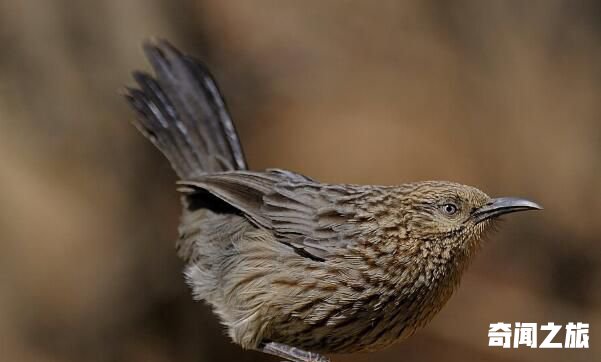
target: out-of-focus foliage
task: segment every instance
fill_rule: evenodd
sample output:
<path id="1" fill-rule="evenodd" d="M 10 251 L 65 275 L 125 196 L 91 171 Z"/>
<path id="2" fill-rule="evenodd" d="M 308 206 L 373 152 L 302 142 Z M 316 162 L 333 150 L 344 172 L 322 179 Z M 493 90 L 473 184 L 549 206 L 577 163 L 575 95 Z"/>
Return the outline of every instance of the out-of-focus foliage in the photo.
<path id="1" fill-rule="evenodd" d="M 190 301 L 173 248 L 179 210 L 173 174 L 159 153 L 128 124 L 133 115 L 116 92 L 129 78 L 131 68 L 148 68 L 138 45 L 150 35 L 164 36 L 183 49 L 204 59 L 216 75 L 237 123 L 250 163 L 254 168 L 277 167 L 293 169 L 324 181 L 391 184 L 424 179 L 445 179 L 476 185 L 490 194 L 526 196 L 546 206 L 545 212 L 512 216 L 484 247 L 455 296 L 430 325 L 402 344 L 380 353 L 337 357 L 336 361 L 569 361 L 598 361 L 601 323 L 601 101 L 601 9 L 596 1 L 325 1 L 181 1 L 159 0 L 54 1 L 6 0 L 0 3 L 0 352 L 5 361 L 264 361 L 272 358 L 231 345 L 206 305 Z M 487 348 L 489 322 L 583 322 L 591 323 L 591 350 L 504 350 Z"/>

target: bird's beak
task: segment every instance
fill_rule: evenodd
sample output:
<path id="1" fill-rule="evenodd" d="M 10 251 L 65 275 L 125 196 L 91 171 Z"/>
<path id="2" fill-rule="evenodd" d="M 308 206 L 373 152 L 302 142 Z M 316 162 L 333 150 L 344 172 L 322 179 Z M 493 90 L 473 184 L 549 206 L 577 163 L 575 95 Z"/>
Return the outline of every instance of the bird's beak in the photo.
<path id="1" fill-rule="evenodd" d="M 472 216 L 475 218 L 476 223 L 505 214 L 521 211 L 534 210 L 542 210 L 543 208 L 539 205 L 531 201 L 524 199 L 512 197 L 493 198 L 486 204 L 475 211 Z"/>

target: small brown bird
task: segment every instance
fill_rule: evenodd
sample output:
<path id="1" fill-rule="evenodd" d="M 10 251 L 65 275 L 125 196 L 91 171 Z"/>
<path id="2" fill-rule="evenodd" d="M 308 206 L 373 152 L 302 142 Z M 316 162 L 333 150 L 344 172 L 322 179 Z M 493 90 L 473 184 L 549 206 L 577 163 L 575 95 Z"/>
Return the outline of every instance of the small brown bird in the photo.
<path id="1" fill-rule="evenodd" d="M 225 326 L 232 340 L 244 348 L 258 350 L 298 362 L 329 361 L 319 353 L 330 353 L 378 350 L 410 336 L 418 328 L 427 324 L 444 305 L 458 285 L 462 274 L 478 248 L 480 239 L 501 214 L 541 208 L 537 203 L 517 198 L 491 198 L 476 188 L 446 181 L 425 181 L 392 186 L 381 186 L 324 184 L 303 175 L 279 169 L 249 172 L 234 125 L 214 81 L 204 65 L 161 40 L 144 44 L 145 52 L 155 72 L 155 78 L 143 72 L 133 72 L 139 89 L 126 88 L 126 97 L 138 115 L 136 126 L 168 159 L 178 176 L 183 205 L 177 252 L 186 263 L 185 275 L 195 297 L 210 304 Z"/>

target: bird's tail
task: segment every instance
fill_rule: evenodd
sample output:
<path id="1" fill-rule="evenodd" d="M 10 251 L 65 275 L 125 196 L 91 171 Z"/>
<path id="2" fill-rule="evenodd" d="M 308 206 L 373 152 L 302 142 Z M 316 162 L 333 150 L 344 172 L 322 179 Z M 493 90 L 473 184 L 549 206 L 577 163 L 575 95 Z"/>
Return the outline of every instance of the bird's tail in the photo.
<path id="1" fill-rule="evenodd" d="M 189 180 L 203 174 L 232 170 L 243 170 L 247 168 L 246 163 L 236 130 L 217 87 L 210 74 L 203 64 L 180 52 L 164 40 L 144 43 L 144 51 L 155 72 L 155 77 L 140 71 L 133 72 L 133 76 L 139 88 L 126 88 L 125 96 L 138 115 L 135 125 L 167 158 L 180 178 Z"/>

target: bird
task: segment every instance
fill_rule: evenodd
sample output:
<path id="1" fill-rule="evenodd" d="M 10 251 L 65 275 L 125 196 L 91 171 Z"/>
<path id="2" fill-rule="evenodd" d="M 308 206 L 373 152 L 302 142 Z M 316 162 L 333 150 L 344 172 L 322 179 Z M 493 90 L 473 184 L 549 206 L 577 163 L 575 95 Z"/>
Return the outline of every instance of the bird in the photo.
<path id="1" fill-rule="evenodd" d="M 155 74 L 135 70 L 132 75 L 136 85 L 124 88 L 124 96 L 137 115 L 132 121 L 136 128 L 158 148 L 170 163 L 178 178 L 177 189 L 181 196 L 182 208 L 176 251 L 185 264 L 183 274 L 194 298 L 210 305 L 233 342 L 245 349 L 261 351 L 293 362 L 327 362 L 329 354 L 380 350 L 406 338 L 425 325 L 439 312 L 457 288 L 463 274 L 487 233 L 494 229 L 500 215 L 522 211 L 543 209 L 536 203 L 525 198 L 505 197 L 492 198 L 475 187 L 447 181 L 421 181 L 389 186 L 323 183 L 298 173 L 278 168 L 255 171 L 249 169 L 235 126 L 213 77 L 204 63 L 182 52 L 162 38 L 143 42 L 143 50 Z"/>

